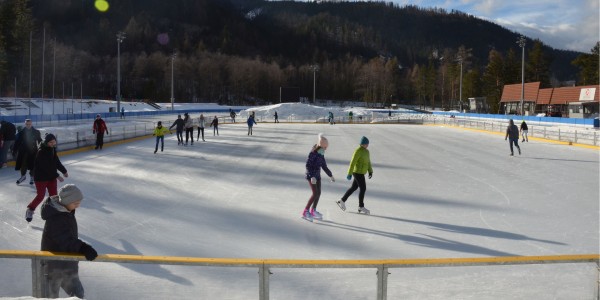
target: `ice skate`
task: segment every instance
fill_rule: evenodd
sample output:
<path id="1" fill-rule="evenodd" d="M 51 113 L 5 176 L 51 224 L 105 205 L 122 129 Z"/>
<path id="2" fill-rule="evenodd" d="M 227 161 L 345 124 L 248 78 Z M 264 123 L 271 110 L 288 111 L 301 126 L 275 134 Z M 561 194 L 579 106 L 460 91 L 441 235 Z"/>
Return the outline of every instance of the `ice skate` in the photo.
<path id="1" fill-rule="evenodd" d="M 518 150 L 519 155 L 521 155 L 521 151 L 520 147 L 517 148 Z"/>
<path id="2" fill-rule="evenodd" d="M 311 214 L 313 219 L 320 220 L 322 220 L 323 217 L 322 214 L 317 211 L 313 209 L 312 211 L 311 209 Z"/>
<path id="3" fill-rule="evenodd" d="M 338 200 L 337 202 L 336 200 L 336 203 L 340 208 L 343 212 L 344 211 L 346 210 L 346 207 L 344 201 L 340 200 Z"/>
<path id="4" fill-rule="evenodd" d="M 16 182 L 17 186 L 18 185 L 24 181 L 26 180 L 26 176 L 23 176 L 19 178 Z"/>
<path id="5" fill-rule="evenodd" d="M 30 180 L 29 184 L 32 185 L 34 184 L 34 180 L 33 176 L 30 176 Z"/>
<path id="6" fill-rule="evenodd" d="M 364 207 L 359 207 L 358 211 L 359 215 L 361 213 L 368 215 L 370 214 L 370 211 Z"/>
<path id="7" fill-rule="evenodd" d="M 32 216 L 33 218 L 34 211 L 28 208 L 27 209 L 25 214 L 25 218 L 27 222 L 31 222 L 32 220 Z"/>
<path id="8" fill-rule="evenodd" d="M 310 212 L 308 211 L 310 210 L 304 210 L 303 215 L 302 213 L 302 218 L 310 222 L 313 222 L 313 218 Z"/>

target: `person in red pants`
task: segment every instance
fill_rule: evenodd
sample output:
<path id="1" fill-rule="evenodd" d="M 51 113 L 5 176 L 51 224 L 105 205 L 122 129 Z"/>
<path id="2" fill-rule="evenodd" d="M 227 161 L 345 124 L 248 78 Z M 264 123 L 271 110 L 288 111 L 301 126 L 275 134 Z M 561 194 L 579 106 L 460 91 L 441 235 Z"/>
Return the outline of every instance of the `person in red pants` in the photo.
<path id="1" fill-rule="evenodd" d="M 64 177 L 68 177 L 68 173 L 66 169 L 62 164 L 56 152 L 56 147 L 57 143 L 55 135 L 50 133 L 45 135 L 44 142 L 40 144 L 40 148 L 37 153 L 34 164 L 34 180 L 37 193 L 34 199 L 28 204 L 25 216 L 26 222 L 31 222 L 34 212 L 37 207 L 43 200 L 47 189 L 49 196 L 57 196 L 57 180 L 63 183 L 64 179 L 58 173 L 59 170 Z"/>

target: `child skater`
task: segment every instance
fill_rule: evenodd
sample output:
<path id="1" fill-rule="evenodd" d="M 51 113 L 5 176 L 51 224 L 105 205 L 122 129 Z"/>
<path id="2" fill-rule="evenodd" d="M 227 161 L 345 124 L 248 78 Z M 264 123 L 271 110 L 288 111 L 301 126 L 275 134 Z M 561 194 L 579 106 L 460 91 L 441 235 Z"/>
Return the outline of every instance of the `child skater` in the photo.
<path id="1" fill-rule="evenodd" d="M 171 131 L 165 127 L 162 126 L 162 122 L 158 120 L 157 126 L 154 130 L 153 136 L 156 136 L 156 144 L 154 153 L 156 154 L 158 149 L 159 142 L 160 140 L 161 146 L 161 152 L 163 152 L 164 148 L 164 136 L 166 132 L 171 133 Z"/>
<path id="2" fill-rule="evenodd" d="M 312 192 L 312 194 L 307 203 L 303 212 L 302 217 L 307 220 L 312 222 L 315 219 L 321 220 L 323 215 L 316 210 L 321 193 L 321 177 L 320 172 L 321 167 L 329 177 L 331 182 L 335 181 L 331 171 L 328 169 L 324 155 L 325 151 L 328 147 L 328 141 L 322 134 L 318 134 L 318 141 L 309 154 L 306 164 L 306 179 L 308 182 Z"/>

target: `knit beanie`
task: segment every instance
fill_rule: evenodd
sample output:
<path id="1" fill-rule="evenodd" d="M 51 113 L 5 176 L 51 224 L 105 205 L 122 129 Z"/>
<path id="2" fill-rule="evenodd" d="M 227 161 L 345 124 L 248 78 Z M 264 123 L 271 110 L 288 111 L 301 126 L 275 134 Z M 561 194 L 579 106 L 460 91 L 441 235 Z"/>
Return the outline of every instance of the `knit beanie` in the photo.
<path id="1" fill-rule="evenodd" d="M 59 199 L 59 203 L 64 206 L 68 206 L 67 205 L 77 201 L 83 200 L 83 195 L 79 188 L 76 185 L 72 184 L 66 184 L 59 190 L 58 195 Z"/>
<path id="2" fill-rule="evenodd" d="M 45 135 L 44 142 L 47 143 L 53 140 L 57 140 L 56 139 L 55 135 L 51 134 L 52 133 L 48 133 Z"/>
<path id="3" fill-rule="evenodd" d="M 324 137 L 322 133 L 319 133 L 318 136 L 317 146 L 322 147 L 328 147 L 328 139 Z"/>
<path id="4" fill-rule="evenodd" d="M 368 145 L 369 143 L 369 141 L 367 137 L 363 136 L 360 141 L 360 145 L 366 145 L 364 144 Z"/>

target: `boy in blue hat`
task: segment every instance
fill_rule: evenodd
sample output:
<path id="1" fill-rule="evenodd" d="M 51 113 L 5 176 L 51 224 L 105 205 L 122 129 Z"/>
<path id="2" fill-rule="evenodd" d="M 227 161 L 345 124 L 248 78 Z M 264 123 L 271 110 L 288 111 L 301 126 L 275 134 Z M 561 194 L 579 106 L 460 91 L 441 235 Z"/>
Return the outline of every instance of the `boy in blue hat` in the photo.
<path id="1" fill-rule="evenodd" d="M 360 146 L 354 151 L 348 171 L 347 179 L 351 181 L 353 176 L 354 178 L 352 185 L 346 192 L 341 199 L 336 202 L 341 209 L 345 212 L 345 202 L 353 192 L 359 189 L 359 206 L 358 211 L 359 213 L 370 214 L 370 211 L 364 207 L 364 197 L 366 190 L 365 174 L 369 173 L 367 178 L 371 179 L 373 174 L 369 151 L 368 152 L 369 141 L 367 137 L 363 136 L 360 141 Z"/>

